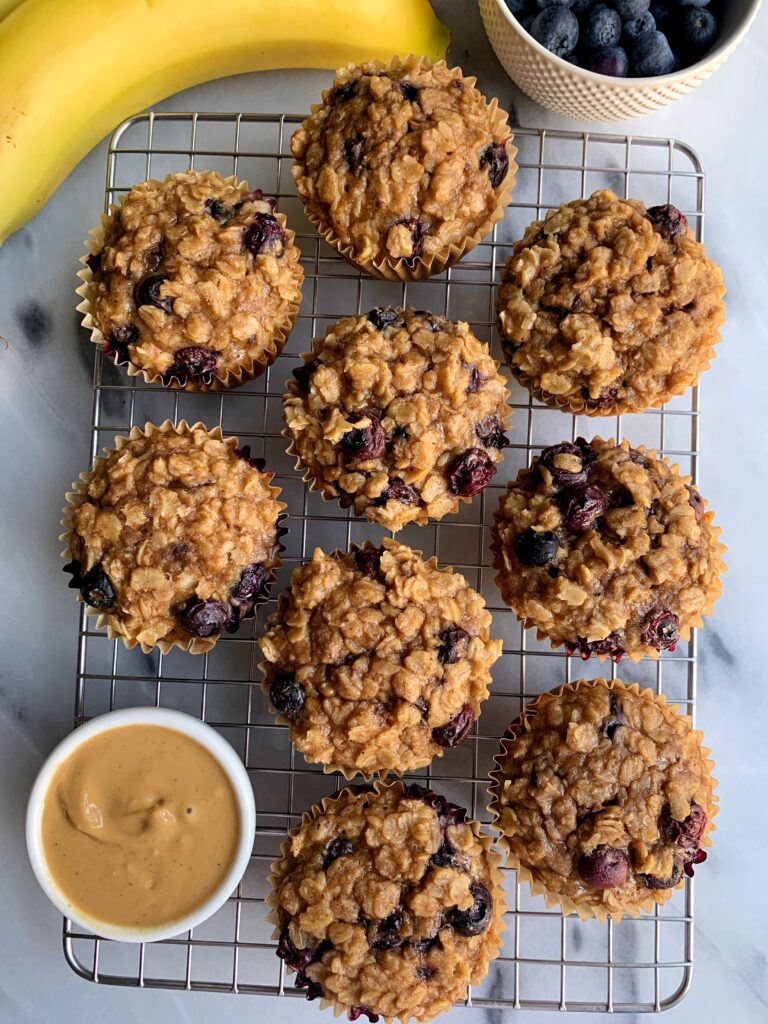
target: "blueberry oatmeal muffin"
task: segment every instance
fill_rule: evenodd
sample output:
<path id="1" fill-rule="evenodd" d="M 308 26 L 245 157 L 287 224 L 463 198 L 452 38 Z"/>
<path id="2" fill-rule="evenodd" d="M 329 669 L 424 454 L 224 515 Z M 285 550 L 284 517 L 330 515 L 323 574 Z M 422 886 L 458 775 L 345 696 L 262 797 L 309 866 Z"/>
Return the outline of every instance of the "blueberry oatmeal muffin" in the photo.
<path id="1" fill-rule="evenodd" d="M 90 471 L 74 484 L 63 521 L 71 585 L 112 638 L 120 637 L 129 649 L 139 644 L 146 653 L 156 645 L 165 654 L 175 645 L 196 654 L 212 649 L 223 630 L 234 632 L 241 621 L 266 595 L 280 562 L 281 513 L 285 507 L 261 460 L 251 459 L 248 447 L 238 448 L 236 437 L 223 438 L 221 432 L 181 421 L 176 428 L 168 420 L 158 428 L 151 423 L 115 440 L 115 448 L 98 457 Z"/>
<path id="2" fill-rule="evenodd" d="M 306 812 L 300 825 L 290 832 L 271 871 L 270 920 L 276 925 L 277 955 L 296 973 L 295 984 L 348 1018 L 429 1020 L 467 995 L 467 986 L 481 981 L 499 950 L 505 903 L 497 855 L 475 821 L 467 820 L 465 811 L 431 790 L 398 782 L 388 786 L 352 787 Z"/>
<path id="3" fill-rule="evenodd" d="M 322 235 L 350 261 L 374 275 L 394 280 L 421 279 L 444 270 L 477 245 L 501 217 L 510 199 L 516 168 L 507 117 L 493 98 L 489 104 L 475 86 L 475 78 L 464 78 L 460 69 L 412 56 L 403 61 L 395 58 L 389 67 L 375 61 L 339 69 L 334 84 L 292 137 L 293 176 L 308 217 Z"/>
<path id="4" fill-rule="evenodd" d="M 265 199 L 259 190 L 251 192 L 246 184 L 211 171 L 169 174 L 163 181 L 148 180 L 134 187 L 109 214 L 94 233 L 78 293 L 85 299 L 78 308 L 84 315 L 83 325 L 92 329 L 92 339 L 131 374 L 141 373 L 147 381 L 188 390 L 213 390 L 234 386 L 263 372 L 280 351 L 292 327 L 300 302 L 303 273 L 293 235 L 272 199 Z"/>
<path id="5" fill-rule="evenodd" d="M 263 688 L 273 708 L 289 723 L 292 742 L 309 762 L 324 764 L 326 771 L 340 770 L 348 777 L 391 771 L 401 774 L 425 766 L 444 751 L 465 741 L 488 694 L 491 667 L 501 654 L 501 641 L 490 640 L 491 615 L 481 597 L 458 572 L 438 568 L 434 558 L 426 562 L 408 546 L 386 539 L 380 549 L 369 544 L 328 555 L 316 548 L 311 561 L 294 570 L 288 594 L 283 594 L 260 642 L 265 659 Z"/>
<path id="6" fill-rule="evenodd" d="M 641 691 L 638 685 L 600 679 L 569 684 L 533 700 L 509 729 L 492 775 L 490 810 L 494 816 L 493 827 L 521 881 L 529 881 L 532 893 L 544 895 L 548 905 L 559 904 L 565 913 L 577 913 L 582 919 L 633 916 L 666 901 L 696 865 L 705 860 L 716 810 L 715 784 L 700 732 L 692 730 L 690 719 L 649 689 Z"/>
<path id="7" fill-rule="evenodd" d="M 711 361 L 724 317 L 724 285 L 720 269 L 705 256 L 703 246 L 691 236 L 684 215 L 671 204 L 647 209 L 642 202 L 620 199 L 608 189 L 550 211 L 545 219 L 531 224 L 505 263 L 497 301 L 498 324 L 505 355 L 514 373 L 541 399 L 576 413 L 599 415 L 642 411 L 662 404 L 692 386 Z"/>
<path id="8" fill-rule="evenodd" d="M 608 656 L 618 663 L 624 653 L 634 661 L 673 649 L 678 640 L 688 641 L 692 627 L 701 625 L 721 590 L 724 548 L 718 539 L 720 532 L 697 489 L 674 466 L 651 451 L 596 438 L 589 442 L 581 438 L 544 449 L 508 486 L 495 515 L 492 544 L 496 582 L 504 599 L 526 626 L 536 626 L 539 639 L 549 638 L 553 647 L 565 645 L 569 654 Z"/>
<path id="9" fill-rule="evenodd" d="M 297 468 L 327 500 L 335 498 L 358 515 L 396 532 L 409 522 L 423 524 L 452 513 L 486 488 L 508 443 L 504 430 L 510 414 L 506 383 L 486 345 L 474 337 L 466 323 L 457 323 L 424 311 L 379 307 L 364 315 L 346 317 L 330 327 L 323 338 L 313 340 L 313 349 L 288 385 L 283 405 L 291 453 L 297 457 Z"/>

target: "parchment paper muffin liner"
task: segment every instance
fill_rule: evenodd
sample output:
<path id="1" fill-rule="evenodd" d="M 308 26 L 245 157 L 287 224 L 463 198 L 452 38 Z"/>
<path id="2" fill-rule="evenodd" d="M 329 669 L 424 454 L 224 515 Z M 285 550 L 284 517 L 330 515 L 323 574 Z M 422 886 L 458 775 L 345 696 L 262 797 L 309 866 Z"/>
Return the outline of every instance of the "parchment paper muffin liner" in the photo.
<path id="1" fill-rule="evenodd" d="M 361 778 L 368 782 L 377 778 L 385 778 L 389 775 L 399 777 L 419 770 L 431 764 L 435 757 L 443 757 L 445 752 L 444 748 L 439 748 L 428 762 L 408 764 L 398 767 L 372 769 L 368 771 L 332 762 L 322 765 L 324 774 L 340 773 L 347 782 Z M 330 553 L 331 558 L 340 559 L 355 551 L 379 551 L 379 547 L 371 541 L 367 540 L 359 544 L 352 544 L 348 552 L 337 548 Z M 265 625 L 265 632 L 273 622 L 278 621 L 284 614 L 284 610 L 288 603 L 288 593 L 284 592 L 279 597 L 276 611 L 271 614 Z M 270 663 L 262 660 L 257 667 L 262 674 L 261 689 L 269 701 L 270 695 L 267 674 Z M 439 566 L 437 556 L 426 559 L 426 565 L 443 572 L 454 573 L 458 572 L 451 566 Z M 293 723 L 275 709 L 270 700 L 269 709 L 276 717 L 276 721 L 290 730 Z M 490 697 L 489 689 L 491 681 L 490 677 L 486 687 L 486 692 L 476 716 L 476 723 L 480 718 L 483 703 Z M 299 751 L 308 763 L 321 763 L 312 760 L 303 752 Z M 418 557 L 423 558 L 423 551 L 411 549 Z M 486 645 L 493 642 L 489 629 L 488 636 L 485 640 Z M 391 540 L 385 537 L 382 543 L 385 547 Z M 492 666 L 500 655 L 488 667 L 489 674 Z M 456 746 L 462 746 L 470 736 Z M 287 591 L 291 590 L 292 580 L 288 585 Z"/>
<path id="2" fill-rule="evenodd" d="M 684 643 L 690 640 L 693 628 L 703 628 L 705 618 L 712 614 L 713 606 L 722 592 L 722 576 L 728 568 L 722 557 L 728 548 L 718 540 L 723 528 L 713 524 L 714 512 L 705 510 L 709 502 L 702 497 L 704 512 L 702 518 L 709 523 L 712 542 L 712 555 L 715 561 L 717 577 L 707 590 L 707 600 L 703 610 L 687 622 L 679 621 L 679 642 Z M 494 580 L 504 602 L 514 613 L 524 628 L 535 628 L 537 641 L 549 641 L 552 649 L 556 650 L 565 646 L 562 642 L 553 640 L 530 619 L 518 616 L 509 600 L 509 589 L 505 586 L 503 554 L 497 527 L 501 514 L 502 493 L 494 517 L 494 525 L 491 530 L 490 550 L 492 557 L 492 566 L 496 573 Z M 618 657 L 600 653 L 580 653 L 580 657 L 585 661 L 592 657 L 602 661 L 608 658 L 618 663 L 623 656 L 636 663 L 644 658 L 657 660 L 663 652 L 651 647 L 628 650 Z M 693 485 L 691 475 L 681 474 L 678 465 L 665 460 L 674 476 L 679 476 L 683 483 Z M 651 458 L 663 459 L 654 449 L 641 445 L 632 445 L 632 449 Z M 514 480 L 507 484 L 507 491 L 511 490 Z M 617 443 L 611 438 L 609 443 Z"/>
<path id="3" fill-rule="evenodd" d="M 66 504 L 60 524 L 65 530 L 58 538 L 66 545 L 60 557 L 67 560 L 76 560 L 71 546 L 74 532 L 73 514 L 85 499 L 88 486 L 99 468 L 113 454 L 141 436 L 148 438 L 157 433 L 161 434 L 174 433 L 180 436 L 204 429 L 210 438 L 221 441 L 232 450 L 239 447 L 238 438 L 233 435 L 224 437 L 219 426 L 211 429 L 199 421 L 190 426 L 184 419 L 175 426 L 171 420 L 166 420 L 158 426 L 148 421 L 142 429 L 135 425 L 128 435 L 115 436 L 113 448 L 105 447 L 102 455 L 96 456 L 90 469 L 79 476 L 65 496 Z M 156 647 L 166 656 L 174 646 L 192 654 L 202 654 L 211 650 L 219 639 L 220 633 L 207 638 L 193 638 L 170 641 L 162 639 L 152 646 L 142 643 L 125 633 L 117 617 L 86 604 L 86 615 L 96 617 L 96 628 L 106 629 L 109 640 L 120 639 L 128 650 L 139 645 L 145 655 Z M 278 500 L 281 489 L 271 484 L 274 473 L 259 469 L 267 482 L 270 494 L 276 501 L 279 509 L 276 524 L 276 542 L 274 554 L 274 564 L 268 571 L 265 582 L 253 602 L 254 609 L 268 600 L 270 590 L 282 565 L 280 554 L 285 548 L 279 539 L 288 532 L 281 524 L 287 517 L 286 504 Z M 78 603 L 85 603 L 79 591 L 76 595 Z M 252 460 L 260 464 L 262 460 Z"/>
<path id="4" fill-rule="evenodd" d="M 305 214 L 310 222 L 330 246 L 335 249 L 352 265 L 377 278 L 397 282 L 420 281 L 443 272 L 476 247 L 503 217 L 516 181 L 517 164 L 514 159 L 518 149 L 512 144 L 513 134 L 508 125 L 508 114 L 498 107 L 498 101 L 495 97 L 486 103 L 494 126 L 500 133 L 509 132 L 506 148 L 509 158 L 509 169 L 499 188 L 496 206 L 483 223 L 460 243 L 453 243 L 439 251 L 415 258 L 415 266 L 407 267 L 406 258 L 373 260 L 358 259 L 355 255 L 354 246 L 344 243 L 338 238 L 332 225 L 327 224 L 321 214 L 311 211 L 302 197 Z M 446 61 L 432 62 L 427 58 L 409 55 L 403 59 L 396 56 L 391 59 L 390 64 L 374 61 L 383 73 L 405 62 L 416 61 L 422 70 L 446 65 Z M 467 88 L 475 88 L 477 77 L 465 77 L 459 67 L 449 69 L 452 78 L 463 82 Z M 349 63 L 336 71 L 351 71 L 360 65 Z M 311 106 L 310 116 L 314 115 L 322 106 L 322 102 Z M 331 91 L 332 87 L 323 92 L 323 102 Z M 295 177 L 298 164 L 294 160 L 293 171 Z"/>
<path id="5" fill-rule="evenodd" d="M 346 786 L 334 797 L 326 797 L 303 813 L 301 823 L 290 830 L 281 845 L 280 856 L 270 865 L 269 890 L 265 901 L 269 909 L 266 920 L 274 926 L 271 937 L 278 941 L 283 930 L 279 912 L 278 890 L 283 878 L 282 863 L 289 857 L 293 838 L 306 826 L 348 800 L 349 796 L 367 792 L 381 793 L 395 789 L 404 792 L 405 784 L 399 780 L 386 782 L 379 780 L 372 783 Z M 501 935 L 507 928 L 504 918 L 507 907 L 501 867 L 502 856 L 493 848 L 493 839 L 480 831 L 480 824 L 468 816 L 465 822 L 482 846 L 486 856 L 491 884 L 494 909 L 492 921 L 485 935 L 485 957 L 477 973 L 471 977 L 470 984 L 477 985 L 486 977 L 491 963 L 498 957 L 502 943 Z M 406 1014 L 395 1017 L 379 1016 L 385 1024 L 398 1020 L 405 1024 L 410 1020 L 427 1022 L 452 1004 L 448 1000 L 430 1016 Z M 331 1009 L 335 1018 L 346 1015 L 350 1007 L 321 995 L 319 1005 L 320 1010 Z M 298 948 L 305 948 L 304 934 L 290 925 L 292 940 Z"/>
<path id="6" fill-rule="evenodd" d="M 183 390 L 187 392 L 214 392 L 238 387 L 264 373 L 281 352 L 294 325 L 300 307 L 301 297 L 295 302 L 288 304 L 284 320 L 274 327 L 272 337 L 261 353 L 235 368 L 218 373 L 202 374 L 201 378 L 210 377 L 209 381 L 189 379 L 183 386 L 175 377 L 166 383 L 161 373 L 152 372 L 119 357 L 118 353 L 108 357 L 106 350 L 107 339 L 97 323 L 94 313 L 94 301 L 98 287 L 88 260 L 103 249 L 107 227 L 126 198 L 126 193 L 117 204 L 110 204 L 109 214 L 100 214 L 100 224 L 91 230 L 84 244 L 87 251 L 79 260 L 83 267 L 76 275 L 82 282 L 75 290 L 81 300 L 75 309 L 81 314 L 81 325 L 90 332 L 90 341 L 101 349 L 105 358 L 111 358 L 115 365 L 124 368 L 129 377 L 141 377 L 149 384 L 158 384 L 167 389 Z M 275 210 L 273 214 L 286 234 L 286 247 L 295 246 L 295 232 L 288 227 L 285 215 Z M 222 179 L 246 193 L 249 189 L 246 182 L 238 180 L 235 175 Z M 300 290 L 304 275 L 301 263 L 297 262 L 297 282 Z"/>
<path id="7" fill-rule="evenodd" d="M 592 689 L 601 686 L 620 693 L 631 693 L 647 701 L 670 708 L 691 730 L 698 743 L 712 783 L 709 802 L 706 807 L 707 823 L 700 842 L 701 847 L 712 847 L 711 833 L 717 829 L 713 819 L 719 811 L 718 798 L 714 791 L 718 783 L 712 773 L 716 763 L 709 757 L 712 751 L 702 746 L 703 732 L 693 729 L 690 716 L 681 714 L 676 704 L 668 704 L 665 694 L 655 694 L 651 688 L 642 689 L 638 683 L 627 684 L 618 679 L 612 680 L 598 678 L 590 680 L 580 680 L 565 684 L 541 694 L 526 705 L 520 715 L 511 722 L 500 742 L 500 753 L 494 757 L 496 768 L 490 772 L 489 802 L 488 809 L 492 816 L 490 828 L 494 831 L 497 845 L 505 854 L 507 867 L 516 869 L 518 883 L 528 883 L 531 894 L 543 898 L 547 907 L 558 907 L 565 916 L 576 914 L 582 921 L 596 919 L 603 924 L 610 918 L 616 923 L 625 915 L 636 919 L 642 913 L 651 913 L 655 905 L 662 905 L 670 899 L 674 891 L 683 887 L 685 874 L 674 887 L 664 890 L 649 890 L 648 898 L 638 904 L 632 904 L 613 910 L 606 906 L 579 903 L 567 896 L 548 889 L 519 858 L 510 845 L 500 826 L 502 786 L 505 779 L 504 765 L 517 738 L 528 729 L 530 723 L 538 714 L 538 705 L 544 697 L 558 696 L 584 688 Z"/>
<path id="8" fill-rule="evenodd" d="M 396 533 L 410 525 L 424 526 L 431 522 L 439 522 L 447 515 L 456 515 L 462 504 L 470 504 L 475 498 L 479 498 L 483 491 L 471 497 L 456 495 L 456 507 L 438 519 L 430 517 L 422 505 L 416 516 L 396 529 L 386 527 L 377 520 L 368 517 L 365 510 L 358 513 L 354 506 L 354 494 L 337 491 L 334 484 L 315 474 L 312 469 L 303 462 L 296 448 L 294 439 L 286 426 L 280 433 L 290 442 L 285 453 L 295 460 L 294 469 L 311 492 L 319 493 L 324 502 L 336 502 L 344 509 L 352 508 L 352 514 L 371 523 L 376 523 Z M 509 390 L 506 386 L 504 396 L 504 411 L 500 417 L 504 433 L 510 429 L 513 411 L 509 403 Z M 283 397 L 283 416 L 285 420 L 285 400 L 287 396 L 300 397 L 299 384 L 290 376 L 286 385 L 287 390 Z M 313 350 L 300 356 L 304 366 L 315 358 L 314 343 L 323 339 L 313 339 Z M 326 333 L 334 328 L 334 323 L 327 328 Z M 495 465 L 500 467 L 503 458 Z"/>

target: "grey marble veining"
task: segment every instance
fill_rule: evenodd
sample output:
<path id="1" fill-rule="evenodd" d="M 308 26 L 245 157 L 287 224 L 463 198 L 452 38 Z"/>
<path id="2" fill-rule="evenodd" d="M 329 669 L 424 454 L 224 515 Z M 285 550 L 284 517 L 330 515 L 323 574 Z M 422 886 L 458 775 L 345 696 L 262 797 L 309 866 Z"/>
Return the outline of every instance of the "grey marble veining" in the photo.
<path id="1" fill-rule="evenodd" d="M 92 349 L 75 313 L 74 278 L 83 237 L 101 209 L 105 144 L 87 156 L 38 217 L 0 249 L 0 333 L 8 347 L 1 347 L 3 464 L 2 603 L 3 656 L 0 671 L 0 1017 L 1 1024 L 67 1024 L 89 1018 L 114 1024 L 254 1020 L 308 1023 L 319 1019 L 316 1008 L 299 1001 L 116 990 L 84 983 L 67 969 L 60 951 L 60 919 L 34 883 L 24 852 L 23 817 L 27 791 L 43 756 L 71 726 L 78 613 L 60 574 L 58 527 L 62 495 L 87 460 L 91 396 Z M 691 96 L 648 118 L 615 126 L 617 132 L 679 137 L 698 151 L 708 175 L 706 245 L 724 269 L 728 290 L 728 321 L 718 358 L 703 382 L 701 487 L 716 509 L 729 550 L 725 593 L 699 639 L 700 660 L 698 720 L 715 755 L 722 808 L 714 850 L 699 876 L 696 895 L 696 965 L 691 992 L 666 1018 L 705 1024 L 725 1018 L 749 1024 L 768 1019 L 768 905 L 761 867 L 768 840 L 765 807 L 768 717 L 763 655 L 766 607 L 763 582 L 768 572 L 761 519 L 768 494 L 768 427 L 764 415 L 764 363 L 768 342 L 762 240 L 768 235 L 766 118 L 768 15 L 765 10 L 735 57 L 708 83 Z M 161 109 L 304 111 L 331 76 L 317 72 L 277 72 L 210 83 L 164 102 Z M 435 5 L 454 33 L 453 61 L 476 74 L 484 92 L 496 95 L 518 125 L 583 128 L 534 106 L 506 77 L 492 55 L 473 3 L 445 0 Z M 445 1020 L 490 1024 L 509 1016 L 498 1011 L 454 1010 Z M 530 1013 L 526 1019 L 547 1024 L 556 1014 Z M 501 994 L 503 982 L 491 978 L 487 994 Z M 578 953 L 582 941 L 576 928 L 571 947 Z"/>

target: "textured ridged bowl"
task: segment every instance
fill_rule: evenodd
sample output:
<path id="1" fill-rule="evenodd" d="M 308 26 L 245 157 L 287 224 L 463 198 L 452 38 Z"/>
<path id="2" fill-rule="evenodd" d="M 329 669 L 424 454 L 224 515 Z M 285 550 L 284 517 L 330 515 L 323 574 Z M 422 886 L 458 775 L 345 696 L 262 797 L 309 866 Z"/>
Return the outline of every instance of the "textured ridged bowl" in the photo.
<path id="1" fill-rule="evenodd" d="M 595 121 L 614 121 L 640 116 L 661 108 L 691 92 L 709 78 L 730 56 L 750 29 L 763 0 L 730 0 L 725 4 L 718 43 L 699 63 L 665 76 L 619 79 L 597 74 L 575 66 L 549 52 L 528 34 L 510 12 L 503 0 L 479 0 L 480 10 L 488 37 L 499 60 L 513 81 L 530 97 L 544 107 L 573 118 Z"/>

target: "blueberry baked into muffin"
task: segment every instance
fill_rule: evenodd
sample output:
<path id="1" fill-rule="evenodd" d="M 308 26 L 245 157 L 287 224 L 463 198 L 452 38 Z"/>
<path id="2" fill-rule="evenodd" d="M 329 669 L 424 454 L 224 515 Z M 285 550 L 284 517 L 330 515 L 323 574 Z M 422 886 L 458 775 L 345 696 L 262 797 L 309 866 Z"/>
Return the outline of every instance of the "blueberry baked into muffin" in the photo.
<path id="1" fill-rule="evenodd" d="M 724 548 L 718 539 L 720 532 L 697 489 L 670 463 L 649 450 L 595 437 L 589 442 L 582 438 L 547 448 L 509 484 L 496 513 L 492 544 L 497 583 L 504 599 L 526 626 L 536 626 L 538 636 L 585 658 L 653 657 L 689 638 L 692 627 L 700 625 L 720 593 Z"/>
<path id="2" fill-rule="evenodd" d="M 340 69 L 333 84 L 292 137 L 293 176 L 308 217 L 322 235 L 349 260 L 370 273 L 390 279 L 420 279 L 444 270 L 477 244 L 501 218 L 510 198 L 516 168 L 507 117 L 493 98 L 489 103 L 460 69 L 410 56 L 404 62 L 395 58 L 389 67 L 376 61 Z"/>
<path id="3" fill-rule="evenodd" d="M 72 574 L 70 585 L 109 631 L 110 638 L 121 637 L 129 649 L 139 643 L 145 652 L 156 646 L 166 653 L 174 645 L 198 654 L 211 649 L 223 630 L 232 632 L 266 595 L 279 563 L 282 503 L 261 460 L 251 459 L 248 447 L 237 448 L 237 439 L 182 421 L 176 428 L 168 421 L 159 427 L 149 424 L 115 440 L 115 448 L 98 459 L 67 496 L 69 504 L 65 511 L 66 571 Z"/>
<path id="4" fill-rule="evenodd" d="M 530 226 L 505 263 L 497 300 L 498 324 L 505 356 L 513 372 L 541 399 L 575 413 L 601 416 L 653 408 L 686 391 L 710 364 L 724 318 L 722 274 L 690 232 L 684 215 L 671 204 L 647 208 L 640 201 L 620 199 L 608 189 L 561 206 Z"/>
<path id="5" fill-rule="evenodd" d="M 191 390 L 212 390 L 234 386 L 263 372 L 281 350 L 298 312 L 303 276 L 299 252 L 283 215 L 275 211 L 275 201 L 248 189 L 247 184 L 211 171 L 169 174 L 163 181 L 148 180 L 134 187 L 102 222 L 94 235 L 82 285 L 84 325 L 92 329 L 92 337 L 116 363 L 166 386 Z"/>
<path id="6" fill-rule="evenodd" d="M 283 404 L 291 452 L 315 490 L 394 532 L 410 522 L 422 524 L 458 510 L 459 506 L 484 490 L 495 473 L 508 442 L 503 430 L 510 415 L 506 383 L 486 344 L 476 339 L 466 323 L 457 323 L 421 310 L 379 307 L 364 315 L 345 317 L 328 329 L 323 339 L 314 339 L 312 350 L 289 383 Z"/>
<path id="7" fill-rule="evenodd" d="M 353 1021 L 359 1017 L 427 1021 L 467 994 L 467 985 L 479 983 L 498 954 L 505 905 L 497 854 L 491 851 L 490 838 L 480 835 L 477 823 L 466 819 L 466 811 L 429 789 L 400 783 L 346 788 L 336 797 L 312 808 L 284 842 L 281 855 L 271 868 L 270 919 L 276 925 L 277 955 L 296 973 L 295 985 L 307 989 L 307 999 L 320 998 Z"/>
<path id="8" fill-rule="evenodd" d="M 434 757 L 466 740 L 488 694 L 491 667 L 501 654 L 501 641 L 490 640 L 491 615 L 481 597 L 457 571 L 438 569 L 435 560 L 424 561 L 417 551 L 387 538 L 379 549 L 368 543 L 344 553 L 324 554 L 318 547 L 310 561 L 294 570 L 289 591 L 282 596 L 259 643 L 265 658 L 263 688 L 273 708 L 289 723 L 292 742 L 308 761 L 323 764 L 327 771 L 340 770 L 350 779 L 354 774 L 393 771 L 400 774 L 428 765 Z"/>
<path id="9" fill-rule="evenodd" d="M 520 879 L 530 883 L 532 892 L 582 917 L 618 918 L 666 901 L 696 865 L 705 860 L 716 810 L 715 783 L 700 732 L 664 698 L 634 684 L 601 679 L 572 683 L 535 699 L 509 728 L 492 779 L 490 808 L 501 846 L 507 849 L 508 864 L 518 869 Z"/>

